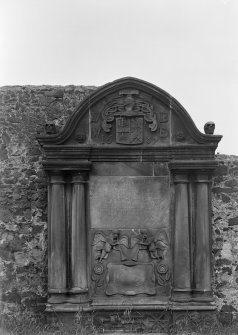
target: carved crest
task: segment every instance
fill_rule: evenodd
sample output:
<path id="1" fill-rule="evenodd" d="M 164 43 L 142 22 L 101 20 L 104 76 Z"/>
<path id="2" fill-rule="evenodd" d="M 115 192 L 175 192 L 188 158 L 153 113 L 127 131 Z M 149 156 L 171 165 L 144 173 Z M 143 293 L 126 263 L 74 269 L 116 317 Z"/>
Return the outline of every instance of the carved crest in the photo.
<path id="1" fill-rule="evenodd" d="M 139 117 L 129 117 L 131 118 L 123 117 L 118 117 L 120 118 L 116 118 L 116 142 L 122 144 L 139 144 L 143 143 L 143 118 Z"/>
<path id="2" fill-rule="evenodd" d="M 148 126 L 151 132 L 155 132 L 157 130 L 158 124 L 154 110 L 152 104 L 148 101 L 139 97 L 139 90 L 127 89 L 119 92 L 119 97 L 114 99 L 106 104 L 106 105 L 102 112 L 102 123 L 101 125 L 104 132 L 110 133 L 112 129 L 112 123 L 116 118 L 116 143 L 123 144 L 139 144 L 143 143 L 144 139 L 144 135 L 143 131 L 144 127 L 144 123 L 148 123 Z"/>

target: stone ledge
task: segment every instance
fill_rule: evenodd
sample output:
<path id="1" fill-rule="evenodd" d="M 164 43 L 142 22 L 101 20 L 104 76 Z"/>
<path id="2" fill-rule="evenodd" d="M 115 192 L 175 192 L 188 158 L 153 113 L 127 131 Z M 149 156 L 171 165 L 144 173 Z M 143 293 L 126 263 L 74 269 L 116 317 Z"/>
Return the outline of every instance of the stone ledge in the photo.
<path id="1" fill-rule="evenodd" d="M 141 310 L 144 311 L 150 310 L 151 311 L 214 311 L 217 309 L 216 305 L 212 303 L 208 305 L 192 303 L 188 304 L 189 303 L 174 303 L 155 305 L 138 306 L 134 305 L 134 306 L 129 305 L 119 306 L 114 305 L 108 306 L 93 306 L 78 304 L 74 304 L 67 303 L 63 304 L 46 304 L 46 312 L 53 313 L 61 312 L 65 313 L 75 313 L 81 311 L 88 312 L 104 310 L 107 311 L 122 311 L 127 309 L 137 311 Z"/>

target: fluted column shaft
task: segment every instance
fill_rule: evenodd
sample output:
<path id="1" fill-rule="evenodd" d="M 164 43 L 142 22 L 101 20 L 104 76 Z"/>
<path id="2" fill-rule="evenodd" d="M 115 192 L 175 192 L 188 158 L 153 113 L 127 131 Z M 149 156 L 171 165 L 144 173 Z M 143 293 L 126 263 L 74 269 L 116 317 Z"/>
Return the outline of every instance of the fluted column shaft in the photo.
<path id="1" fill-rule="evenodd" d="M 196 177 L 196 186 L 195 225 L 195 241 L 194 268 L 194 288 L 193 293 L 194 297 L 208 299 L 211 295 L 211 260 L 210 253 L 211 255 L 210 244 L 210 214 L 209 187 L 210 182 L 208 174 L 198 174 Z"/>
<path id="2" fill-rule="evenodd" d="M 175 174 L 174 178 L 175 190 L 175 212 L 174 243 L 174 267 L 173 300 L 184 301 L 190 300 L 191 288 L 191 277 L 190 260 L 189 221 L 189 212 L 188 189 L 188 178 L 186 174 Z"/>
<path id="3" fill-rule="evenodd" d="M 82 293 L 88 291 L 87 274 L 87 239 L 85 213 L 86 209 L 85 198 L 85 187 L 87 175 L 79 172 L 80 173 L 72 173 L 72 208 L 71 231 L 71 250 L 70 254 L 71 264 L 71 293 Z"/>
<path id="4" fill-rule="evenodd" d="M 52 171 L 49 176 L 50 180 L 49 185 L 49 246 L 48 269 L 49 293 L 62 293 L 66 292 L 67 285 L 66 274 L 66 238 L 65 215 L 65 183 L 63 174 L 59 171 Z"/>

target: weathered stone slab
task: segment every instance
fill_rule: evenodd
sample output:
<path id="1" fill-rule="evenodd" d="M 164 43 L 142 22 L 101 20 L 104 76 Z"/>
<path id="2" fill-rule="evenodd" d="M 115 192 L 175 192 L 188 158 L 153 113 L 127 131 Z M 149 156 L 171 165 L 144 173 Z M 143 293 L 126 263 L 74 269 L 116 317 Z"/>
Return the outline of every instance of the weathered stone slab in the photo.
<path id="1" fill-rule="evenodd" d="M 147 228 L 169 227 L 169 213 L 170 199 L 168 177 L 123 177 L 115 176 L 111 177 L 105 176 L 91 176 L 89 185 L 90 209 L 90 215 L 91 227 L 97 228 Z"/>

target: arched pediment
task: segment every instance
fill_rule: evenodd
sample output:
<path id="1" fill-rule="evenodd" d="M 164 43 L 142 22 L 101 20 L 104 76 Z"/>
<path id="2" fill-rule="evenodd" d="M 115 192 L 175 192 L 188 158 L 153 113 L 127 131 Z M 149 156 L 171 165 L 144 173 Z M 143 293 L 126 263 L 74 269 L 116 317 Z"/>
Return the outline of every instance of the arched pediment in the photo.
<path id="1" fill-rule="evenodd" d="M 199 131 L 188 113 L 179 102 L 168 93 L 152 84 L 132 77 L 127 77 L 109 83 L 97 89 L 93 93 L 83 100 L 70 118 L 62 131 L 58 134 L 43 136 L 39 137 L 39 142 L 43 147 L 52 146 L 81 148 L 116 148 L 120 151 L 131 148 L 135 151 L 136 148 L 150 148 L 155 149 L 176 148 L 180 147 L 185 148 L 201 146 L 205 146 L 212 147 L 213 153 L 222 136 L 217 135 L 210 135 L 204 134 Z"/>
<path id="2" fill-rule="evenodd" d="M 191 310 L 208 311 L 214 310 L 211 286 L 210 261 L 210 183 L 216 164 L 214 153 L 221 136 L 207 135 L 200 133 L 189 115 L 181 105 L 167 93 L 151 84 L 134 78 L 124 78 L 108 84 L 95 91 L 82 102 L 60 133 L 39 138 L 45 154 L 43 165 L 48 174 L 49 181 L 48 194 L 49 257 L 48 276 L 48 311 L 67 312 L 82 310 L 102 312 L 131 308 L 149 313 L 153 310 L 172 313 Z"/>

